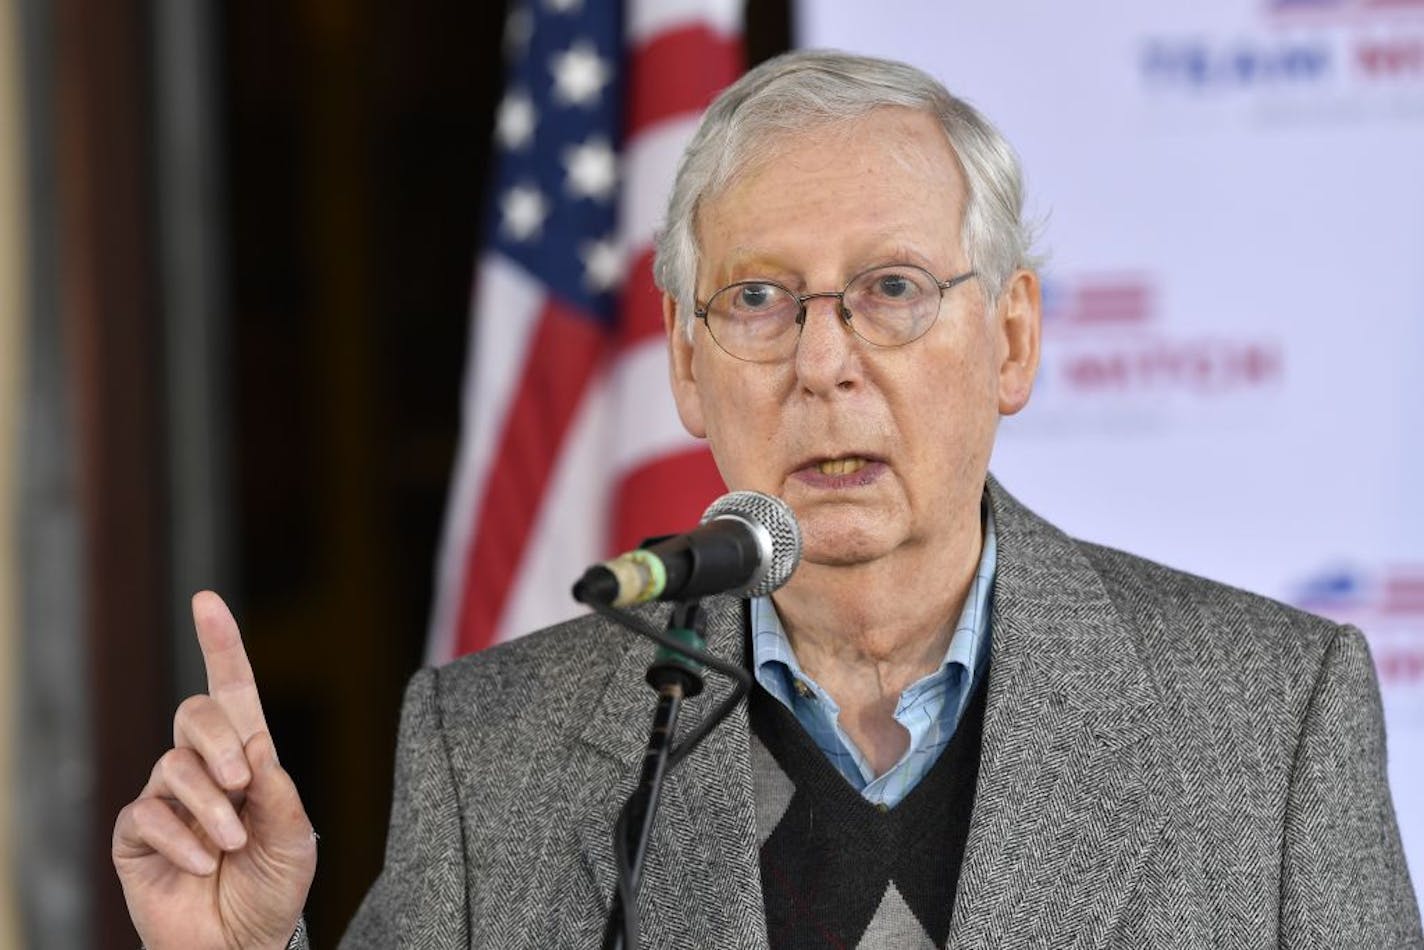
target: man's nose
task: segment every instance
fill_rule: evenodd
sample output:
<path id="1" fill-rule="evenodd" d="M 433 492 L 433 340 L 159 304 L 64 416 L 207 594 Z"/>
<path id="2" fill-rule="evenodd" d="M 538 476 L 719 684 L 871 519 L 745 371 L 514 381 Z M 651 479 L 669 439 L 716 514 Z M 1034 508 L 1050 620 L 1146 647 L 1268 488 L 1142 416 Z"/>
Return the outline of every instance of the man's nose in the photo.
<path id="1" fill-rule="evenodd" d="M 803 322 L 809 315 L 809 310 L 815 301 L 825 299 L 834 301 L 835 305 L 834 313 L 839 317 L 843 315 L 844 299 L 844 292 L 825 291 L 803 295 L 799 298 L 802 305 L 801 318 Z"/>
<path id="2" fill-rule="evenodd" d="M 812 392 L 827 393 L 853 383 L 857 373 L 855 348 L 856 336 L 844 318 L 843 302 L 839 294 L 826 293 L 814 295 L 805 301 L 805 312 L 795 354 L 796 372 L 803 386 Z"/>

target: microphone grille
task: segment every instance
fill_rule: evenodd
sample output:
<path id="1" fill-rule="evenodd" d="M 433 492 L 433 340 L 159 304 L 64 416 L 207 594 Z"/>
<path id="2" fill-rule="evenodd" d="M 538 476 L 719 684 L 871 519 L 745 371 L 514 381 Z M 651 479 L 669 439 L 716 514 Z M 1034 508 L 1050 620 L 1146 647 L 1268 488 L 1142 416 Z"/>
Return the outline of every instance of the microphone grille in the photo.
<path id="1" fill-rule="evenodd" d="M 733 592 L 745 597 L 764 596 L 783 586 L 789 579 L 799 563 L 802 551 L 801 531 L 791 508 L 781 499 L 761 492 L 744 490 L 724 494 L 707 508 L 701 520 L 702 525 L 718 517 L 735 516 L 753 525 L 769 536 L 771 547 L 770 555 L 745 588 Z"/>

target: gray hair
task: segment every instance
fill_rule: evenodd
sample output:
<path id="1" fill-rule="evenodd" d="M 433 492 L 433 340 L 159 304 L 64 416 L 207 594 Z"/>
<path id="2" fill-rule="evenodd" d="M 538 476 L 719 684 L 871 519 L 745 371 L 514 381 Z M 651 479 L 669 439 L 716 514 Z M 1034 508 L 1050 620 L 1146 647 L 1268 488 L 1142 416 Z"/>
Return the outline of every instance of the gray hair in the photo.
<path id="1" fill-rule="evenodd" d="M 825 50 L 787 52 L 756 67 L 723 92 L 712 103 L 680 160 L 663 228 L 657 237 L 654 275 L 657 286 L 679 302 L 681 318 L 689 328 L 699 256 L 695 220 L 700 203 L 718 194 L 738 172 L 769 151 L 783 135 L 857 118 L 881 107 L 903 107 L 933 115 L 941 124 L 960 165 L 968 193 L 961 223 L 961 239 L 971 267 L 977 272 L 987 304 L 995 304 L 1016 269 L 1038 265 L 1032 251 L 1034 228 L 1023 220 L 1023 189 L 1020 163 L 1008 142 L 980 113 L 925 72 L 901 62 Z"/>

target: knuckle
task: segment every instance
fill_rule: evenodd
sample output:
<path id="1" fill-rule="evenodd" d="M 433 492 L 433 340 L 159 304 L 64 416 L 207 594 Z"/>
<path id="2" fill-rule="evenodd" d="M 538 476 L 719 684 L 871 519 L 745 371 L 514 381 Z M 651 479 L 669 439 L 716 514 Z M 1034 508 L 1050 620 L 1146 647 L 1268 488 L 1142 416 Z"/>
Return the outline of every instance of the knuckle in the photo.
<path id="1" fill-rule="evenodd" d="M 115 844 L 131 829 L 137 826 L 138 822 L 137 807 L 137 801 L 123 807 L 116 817 L 112 834 L 112 839 Z"/>
<path id="2" fill-rule="evenodd" d="M 158 826 L 162 816 L 157 813 L 157 809 L 164 808 L 162 802 L 151 798 L 142 798 L 131 803 L 121 810 L 115 824 L 113 840 L 116 847 L 121 838 L 147 840 L 154 828 Z"/>
<path id="3" fill-rule="evenodd" d="M 156 798 L 145 798 L 132 803 L 128 808 L 131 819 L 138 828 L 149 828 L 165 817 L 165 812 L 169 811 L 168 806 L 162 801 Z"/>
<path id="4" fill-rule="evenodd" d="M 174 721 L 175 734 L 188 732 L 192 732 L 197 725 L 210 718 L 211 698 L 205 695 L 192 695 L 182 701 L 175 712 Z"/>
<path id="5" fill-rule="evenodd" d="M 184 748 L 171 748 L 160 757 L 156 766 L 157 773 L 170 784 L 181 783 L 191 775 L 196 755 L 192 750 Z"/>
<path id="6" fill-rule="evenodd" d="M 205 819 L 203 823 L 205 827 L 217 828 L 230 821 L 239 821 L 234 807 L 225 796 L 219 796 L 207 805 L 205 809 Z"/>

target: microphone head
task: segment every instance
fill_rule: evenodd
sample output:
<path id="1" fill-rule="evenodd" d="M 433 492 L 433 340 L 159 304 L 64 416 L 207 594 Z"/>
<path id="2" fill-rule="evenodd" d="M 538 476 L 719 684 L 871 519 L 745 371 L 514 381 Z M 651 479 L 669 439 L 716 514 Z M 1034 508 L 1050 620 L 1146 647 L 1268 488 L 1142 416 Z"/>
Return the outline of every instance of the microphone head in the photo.
<path id="1" fill-rule="evenodd" d="M 797 567 L 802 553 L 802 538 L 799 526 L 790 507 L 779 498 L 761 492 L 744 490 L 725 494 L 712 503 L 705 511 L 700 523 L 704 524 L 717 519 L 730 518 L 741 521 L 751 528 L 761 551 L 760 565 L 745 585 L 727 592 L 750 598 L 767 595 L 784 585 Z"/>

